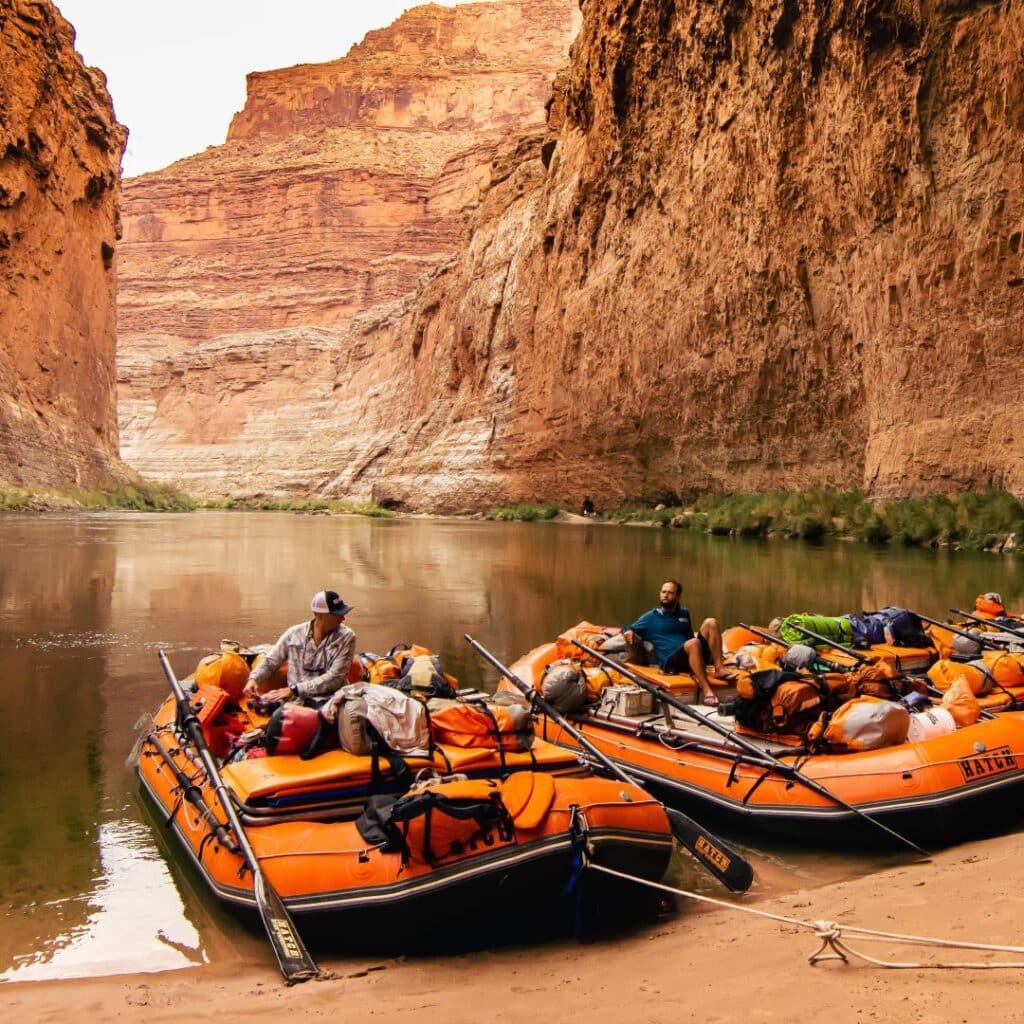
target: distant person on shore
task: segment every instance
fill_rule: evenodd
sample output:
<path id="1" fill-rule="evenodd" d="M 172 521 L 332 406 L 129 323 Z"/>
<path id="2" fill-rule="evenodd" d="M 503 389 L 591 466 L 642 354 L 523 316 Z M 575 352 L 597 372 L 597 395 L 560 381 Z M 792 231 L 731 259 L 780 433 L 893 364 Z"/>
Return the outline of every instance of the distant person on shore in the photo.
<path id="1" fill-rule="evenodd" d="M 260 685 L 266 683 L 287 660 L 288 687 L 268 691 L 262 697 L 268 702 L 308 699 L 327 699 L 347 683 L 349 668 L 355 651 L 356 635 L 343 621 L 352 608 L 334 590 L 317 592 L 311 600 L 312 619 L 294 626 L 285 631 L 259 665 L 251 672 L 244 691 L 247 696 L 255 696 Z"/>
<path id="2" fill-rule="evenodd" d="M 596 517 L 596 512 L 592 499 L 588 496 L 583 499 L 581 514 L 584 517 Z"/>
<path id="3" fill-rule="evenodd" d="M 718 621 L 712 617 L 704 619 L 698 631 L 694 633 L 689 610 L 680 605 L 681 583 L 676 580 L 666 580 L 660 589 L 658 606 L 640 616 L 636 621 L 622 630 L 625 640 L 632 645 L 638 639 L 652 645 L 657 663 L 666 674 L 690 672 L 698 683 L 701 702 L 711 706 L 718 705 L 718 699 L 708 682 L 707 669 L 713 665 L 715 676 L 728 679 L 724 668 L 721 632 Z"/>

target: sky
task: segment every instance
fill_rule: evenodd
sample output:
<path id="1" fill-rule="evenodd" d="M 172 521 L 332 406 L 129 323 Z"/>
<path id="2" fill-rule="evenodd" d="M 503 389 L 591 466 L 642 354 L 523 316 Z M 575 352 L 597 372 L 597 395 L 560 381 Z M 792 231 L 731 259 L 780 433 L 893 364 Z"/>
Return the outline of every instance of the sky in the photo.
<path id="1" fill-rule="evenodd" d="M 338 59 L 369 30 L 386 26 L 420 0 L 54 0 L 63 15 L 76 29 L 76 48 L 86 63 L 105 72 L 117 119 L 130 130 L 123 166 L 124 176 L 129 177 L 164 167 L 176 160 L 224 142 L 231 117 L 245 105 L 245 76 L 249 72 Z M 467 0 L 434 0 L 448 7 Z"/>

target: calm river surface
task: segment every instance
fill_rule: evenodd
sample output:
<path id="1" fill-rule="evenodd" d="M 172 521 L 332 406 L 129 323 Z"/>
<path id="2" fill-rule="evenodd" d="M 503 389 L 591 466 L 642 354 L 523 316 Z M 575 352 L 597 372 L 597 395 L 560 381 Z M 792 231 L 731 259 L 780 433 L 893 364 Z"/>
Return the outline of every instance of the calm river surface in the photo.
<path id="1" fill-rule="evenodd" d="M 181 676 L 226 636 L 247 643 L 271 641 L 287 626 L 304 619 L 312 592 L 333 587 L 356 608 L 349 618 L 361 651 L 385 651 L 398 642 L 418 642 L 433 648 L 465 685 L 489 682 L 461 637 L 468 631 L 506 662 L 581 619 L 619 625 L 653 605 L 666 574 L 684 580 L 684 599 L 696 616 L 716 614 L 725 625 L 804 610 L 833 614 L 896 603 L 939 617 L 952 605 L 969 606 L 978 592 L 999 590 L 1012 608 L 1024 608 L 1024 582 L 1017 561 L 997 556 L 881 549 L 838 543 L 825 546 L 718 539 L 672 530 L 584 525 L 387 520 L 261 513 L 197 513 L 185 515 L 0 516 L 0 650 L 4 714 L 0 715 L 0 782 L 5 803 L 0 823 L 0 979 L 9 981 L 172 968 L 214 960 L 266 958 L 263 938 L 222 913 L 155 824 L 126 762 L 140 714 L 154 710 L 167 691 L 155 654 L 163 646 Z M 878 857 L 813 853 L 775 847 L 752 851 L 761 894 L 848 877 L 886 863 Z M 681 882 L 713 891 L 685 856 L 675 867 Z"/>

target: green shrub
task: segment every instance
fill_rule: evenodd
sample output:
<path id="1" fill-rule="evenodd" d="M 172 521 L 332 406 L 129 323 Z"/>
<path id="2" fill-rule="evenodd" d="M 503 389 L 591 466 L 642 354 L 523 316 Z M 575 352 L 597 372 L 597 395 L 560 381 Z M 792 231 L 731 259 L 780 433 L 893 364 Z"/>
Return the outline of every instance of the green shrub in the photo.
<path id="1" fill-rule="evenodd" d="M 519 521 L 528 522 L 542 520 L 550 520 L 556 518 L 559 514 L 560 510 L 557 505 L 549 504 L 538 505 L 524 504 L 515 506 L 493 508 L 487 513 L 486 518 L 498 521 Z"/>

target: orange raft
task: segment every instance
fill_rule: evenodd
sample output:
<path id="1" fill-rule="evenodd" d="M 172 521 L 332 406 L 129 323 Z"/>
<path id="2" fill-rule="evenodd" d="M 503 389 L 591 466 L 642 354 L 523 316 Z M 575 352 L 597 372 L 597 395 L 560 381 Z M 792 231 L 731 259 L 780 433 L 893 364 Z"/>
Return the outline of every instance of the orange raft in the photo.
<path id="1" fill-rule="evenodd" d="M 483 775 L 485 755 L 493 758 L 488 777 L 435 782 L 399 799 L 399 806 L 428 795 L 431 811 L 413 815 L 401 824 L 398 849 L 365 839 L 353 819 L 365 806 L 372 759 L 335 750 L 303 762 L 299 757 L 268 757 L 226 766 L 221 773 L 264 872 L 293 914 L 327 926 L 333 939 L 361 948 L 416 944 L 416 934 L 436 937 L 448 923 L 486 919 L 491 935 L 531 907 L 557 908 L 560 895 L 587 859 L 648 880 L 662 876 L 672 850 L 672 837 L 663 807 L 639 788 L 585 774 L 576 756 L 539 739 L 527 754 L 507 754 L 452 749 L 448 755 L 475 756 L 474 767 Z M 234 844 L 221 807 L 197 757 L 174 728 L 173 701 L 163 705 L 150 731 L 139 743 L 138 771 L 143 787 L 212 891 L 230 906 L 255 909 L 251 876 Z M 588 906 L 603 906 L 601 891 L 622 886 L 604 875 L 587 875 Z M 487 806 L 488 816 L 462 819 L 445 808 Z M 457 928 L 464 940 L 468 928 Z"/>
<path id="2" fill-rule="evenodd" d="M 766 756 L 763 760 L 743 751 L 709 728 L 666 706 L 628 714 L 604 701 L 570 717 L 587 739 L 665 801 L 707 822 L 813 844 L 838 845 L 886 842 L 885 833 L 854 812 L 817 793 L 782 771 Z M 1024 792 L 1024 715 L 1010 713 L 922 741 L 855 753 L 811 753 L 805 748 L 780 747 L 777 739 L 743 733 L 745 739 L 823 786 L 842 800 L 919 843 L 942 846 L 1017 819 Z M 535 648 L 511 668 L 526 683 L 539 687 L 546 666 L 566 655 L 565 643 L 550 643 Z M 574 741 L 546 717 L 539 733 L 546 739 L 571 748 Z M 733 730 L 734 720 L 717 714 L 717 708 L 695 705 L 698 714 Z M 647 668 L 631 665 L 629 669 L 661 685 L 665 678 Z"/>

